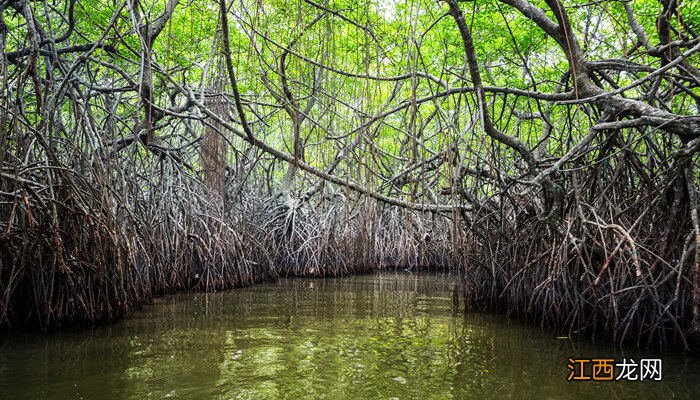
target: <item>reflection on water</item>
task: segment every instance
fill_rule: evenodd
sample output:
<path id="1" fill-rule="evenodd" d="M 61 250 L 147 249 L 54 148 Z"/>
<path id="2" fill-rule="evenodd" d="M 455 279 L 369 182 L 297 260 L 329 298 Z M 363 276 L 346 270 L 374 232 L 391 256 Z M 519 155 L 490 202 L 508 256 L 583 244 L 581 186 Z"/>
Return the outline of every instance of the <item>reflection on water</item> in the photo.
<path id="1" fill-rule="evenodd" d="M 323 280 L 293 279 L 215 294 L 185 294 L 159 299 L 128 320 L 92 331 L 66 332 L 49 336 L 16 334 L 0 337 L 0 399 L 152 399 L 175 398 L 204 399 L 355 398 L 366 399 L 529 398 L 557 399 L 578 398 L 692 398 L 700 395 L 700 364 L 697 359 L 649 352 L 621 352 L 613 347 L 557 339 L 554 333 L 505 321 L 504 317 L 480 313 L 464 315 L 452 309 L 451 293 L 454 277 L 447 275 L 413 275 L 404 273 L 360 276 Z M 566 363 L 569 356 L 663 358 L 664 382 L 566 382 Z"/>

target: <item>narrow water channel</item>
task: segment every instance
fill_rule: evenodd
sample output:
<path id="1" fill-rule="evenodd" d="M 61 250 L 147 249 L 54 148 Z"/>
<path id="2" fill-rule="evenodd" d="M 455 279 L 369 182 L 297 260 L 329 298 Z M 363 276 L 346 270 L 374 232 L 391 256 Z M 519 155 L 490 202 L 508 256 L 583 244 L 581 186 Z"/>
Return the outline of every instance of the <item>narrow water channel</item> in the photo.
<path id="1" fill-rule="evenodd" d="M 592 345 L 588 341 L 557 338 L 557 333 L 512 322 L 499 315 L 472 313 L 466 315 L 453 309 L 450 295 L 455 276 L 396 273 L 329 279 L 283 279 L 278 282 L 213 294 L 182 294 L 158 299 L 130 318 L 106 327 L 47 335 L 15 334 L 0 336 L 0 399 L 273 399 L 290 398 L 369 399 L 501 399 L 505 398 L 566 399 L 637 398 L 641 399 L 696 398 L 700 395 L 700 363 L 697 358 L 635 350 L 623 352 L 610 345 Z M 663 362 L 662 382 L 567 382 L 567 358 L 581 356 L 592 358 L 660 358 Z"/>

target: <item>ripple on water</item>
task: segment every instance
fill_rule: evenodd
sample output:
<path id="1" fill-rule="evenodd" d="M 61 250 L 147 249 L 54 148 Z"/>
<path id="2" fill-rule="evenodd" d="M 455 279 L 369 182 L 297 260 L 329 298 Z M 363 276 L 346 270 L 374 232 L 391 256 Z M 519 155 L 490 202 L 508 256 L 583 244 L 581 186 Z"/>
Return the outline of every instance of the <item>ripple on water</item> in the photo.
<path id="1" fill-rule="evenodd" d="M 700 362 L 679 355 L 619 350 L 578 340 L 559 340 L 556 333 L 507 322 L 503 316 L 480 313 L 464 315 L 453 311 L 451 296 L 455 276 L 396 273 L 321 280 L 287 279 L 274 283 L 213 294 L 182 294 L 159 299 L 127 320 L 92 331 L 66 332 L 51 336 L 19 335 L 0 337 L 0 391 L 2 399 L 152 399 L 175 398 L 209 399 L 352 398 L 414 399 L 511 398 L 591 399 L 610 398 L 692 398 L 700 392 Z M 644 356 L 664 358 L 664 381 L 660 383 L 566 383 L 566 358 L 581 355 L 619 358 Z"/>

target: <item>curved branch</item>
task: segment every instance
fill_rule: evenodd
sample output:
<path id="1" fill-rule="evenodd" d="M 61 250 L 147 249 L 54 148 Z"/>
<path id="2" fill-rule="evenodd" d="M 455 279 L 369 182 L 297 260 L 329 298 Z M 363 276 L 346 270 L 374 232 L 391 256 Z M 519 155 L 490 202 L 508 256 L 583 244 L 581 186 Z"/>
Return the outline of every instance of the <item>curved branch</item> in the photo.
<path id="1" fill-rule="evenodd" d="M 414 203 L 381 194 L 367 188 L 353 181 L 343 179 L 331 174 L 326 173 L 317 169 L 303 161 L 299 160 L 295 160 L 293 156 L 272 147 L 257 138 L 251 138 L 230 124 L 215 113 L 210 110 L 200 102 L 192 91 L 188 89 L 188 94 L 190 101 L 200 109 L 204 114 L 213 119 L 222 126 L 250 144 L 271 155 L 277 159 L 291 164 L 295 164 L 298 168 L 329 182 L 346 187 L 354 191 L 384 203 L 400 207 L 418 211 L 447 212 L 452 212 L 456 210 L 471 211 L 473 207 L 465 205 L 440 205 L 420 203 Z"/>

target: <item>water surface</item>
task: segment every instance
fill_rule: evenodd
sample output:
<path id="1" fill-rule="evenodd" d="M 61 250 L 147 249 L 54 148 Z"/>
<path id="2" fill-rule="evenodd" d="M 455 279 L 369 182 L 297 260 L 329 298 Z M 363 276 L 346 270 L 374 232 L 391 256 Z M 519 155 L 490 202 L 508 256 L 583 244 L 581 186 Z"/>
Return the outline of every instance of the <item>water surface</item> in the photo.
<path id="1" fill-rule="evenodd" d="M 105 327 L 50 335 L 13 334 L 0 337 L 0 399 L 276 399 L 287 398 L 370 399 L 495 399 L 509 398 L 558 399 L 637 398 L 641 399 L 700 398 L 700 364 L 697 359 L 645 351 L 621 351 L 610 345 L 595 345 L 583 340 L 559 340 L 556 333 L 509 321 L 503 316 L 481 313 L 464 314 L 452 308 L 451 294 L 455 276 L 396 273 L 321 280 L 283 279 L 278 282 L 213 294 L 185 294 L 161 298 L 126 320 Z M 567 382 L 567 359 L 571 356 L 662 358 L 663 382 Z"/>

